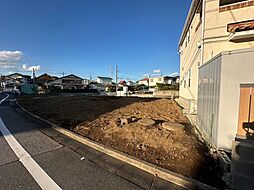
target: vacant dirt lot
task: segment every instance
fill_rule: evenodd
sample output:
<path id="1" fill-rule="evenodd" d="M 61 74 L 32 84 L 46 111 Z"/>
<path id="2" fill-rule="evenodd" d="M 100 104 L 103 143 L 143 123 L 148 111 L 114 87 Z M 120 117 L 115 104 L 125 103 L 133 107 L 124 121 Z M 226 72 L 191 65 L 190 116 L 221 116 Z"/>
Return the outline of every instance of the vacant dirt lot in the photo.
<path id="1" fill-rule="evenodd" d="M 217 187 L 222 187 L 220 171 L 214 159 L 208 154 L 208 150 L 205 144 L 201 143 L 195 135 L 190 124 L 186 117 L 182 113 L 181 108 L 173 100 L 161 99 L 121 98 L 113 97 L 87 97 L 82 96 L 78 97 L 24 97 L 19 100 L 20 104 L 30 111 L 63 127 L 67 128 L 93 140 L 126 153 L 186 176 L 194 178 L 198 180 Z"/>

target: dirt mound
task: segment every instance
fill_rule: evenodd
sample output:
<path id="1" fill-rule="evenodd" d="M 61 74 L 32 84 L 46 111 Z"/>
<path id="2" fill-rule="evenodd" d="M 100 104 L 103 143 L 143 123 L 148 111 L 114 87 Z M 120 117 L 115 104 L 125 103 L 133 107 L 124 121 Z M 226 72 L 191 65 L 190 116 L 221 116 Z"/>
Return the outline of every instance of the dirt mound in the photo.
<path id="1" fill-rule="evenodd" d="M 208 154 L 207 146 L 198 140 L 193 131 L 192 127 L 180 108 L 175 101 L 166 99 L 119 98 L 113 97 L 45 97 L 42 98 L 31 99 L 25 98 L 19 102 L 30 111 L 58 124 L 63 127 L 71 129 L 77 133 L 108 146 L 149 162 L 178 173 L 218 187 L 222 186 L 221 176 L 215 160 Z"/>

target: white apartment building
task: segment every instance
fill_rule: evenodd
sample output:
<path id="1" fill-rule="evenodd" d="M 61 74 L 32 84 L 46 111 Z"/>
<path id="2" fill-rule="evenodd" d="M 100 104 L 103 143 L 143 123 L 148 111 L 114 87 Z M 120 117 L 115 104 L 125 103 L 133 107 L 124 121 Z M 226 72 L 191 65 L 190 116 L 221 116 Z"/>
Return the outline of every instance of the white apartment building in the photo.
<path id="1" fill-rule="evenodd" d="M 173 77 L 169 76 L 157 76 L 159 77 L 155 77 L 149 78 L 149 86 L 151 87 L 155 87 L 157 83 L 158 84 L 166 84 L 173 85 L 179 82 L 178 80 L 178 76 Z"/>
<path id="2" fill-rule="evenodd" d="M 145 78 L 141 80 L 140 80 L 137 82 L 139 86 L 140 85 L 144 85 L 148 86 L 149 84 L 149 78 Z"/>
<path id="3" fill-rule="evenodd" d="M 240 49 L 253 48 L 254 46 L 254 0 L 193 0 L 185 23 L 179 43 L 180 65 L 180 98 L 186 103 L 187 107 L 191 112 L 196 113 L 197 108 L 199 67 L 201 66 L 214 57 L 224 51 L 231 51 Z"/>
<path id="4" fill-rule="evenodd" d="M 153 77 L 149 78 L 149 86 L 151 87 L 155 87 L 157 83 L 162 84 L 166 83 L 165 82 L 164 78 L 165 79 L 163 76 L 159 76 L 157 77 Z"/>

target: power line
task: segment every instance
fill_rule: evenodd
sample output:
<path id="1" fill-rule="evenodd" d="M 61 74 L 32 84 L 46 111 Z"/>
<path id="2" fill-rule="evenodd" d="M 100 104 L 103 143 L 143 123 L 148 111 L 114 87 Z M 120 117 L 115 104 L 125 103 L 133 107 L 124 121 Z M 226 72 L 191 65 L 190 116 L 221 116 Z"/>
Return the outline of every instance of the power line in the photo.
<path id="1" fill-rule="evenodd" d="M 114 78 L 114 69 L 112 65 L 110 63 L 110 78 Z"/>

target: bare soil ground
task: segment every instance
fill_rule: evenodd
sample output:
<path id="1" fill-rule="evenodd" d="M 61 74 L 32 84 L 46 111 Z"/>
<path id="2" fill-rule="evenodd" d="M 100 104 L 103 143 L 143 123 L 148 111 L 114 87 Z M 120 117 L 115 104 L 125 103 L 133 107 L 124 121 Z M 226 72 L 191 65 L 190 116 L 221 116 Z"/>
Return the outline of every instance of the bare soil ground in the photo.
<path id="1" fill-rule="evenodd" d="M 182 113 L 181 109 L 175 101 L 166 99 L 119 98 L 115 97 L 92 97 L 77 96 L 73 97 L 24 97 L 19 99 L 20 104 L 30 111 L 65 128 L 69 129 L 88 138 L 146 161 L 175 172 L 198 180 L 216 187 L 223 187 L 223 183 L 221 177 L 221 173 L 216 161 L 209 154 L 207 146 L 199 141 L 186 117 Z M 140 124 L 143 119 L 151 119 L 156 122 L 152 125 L 146 125 Z"/>

